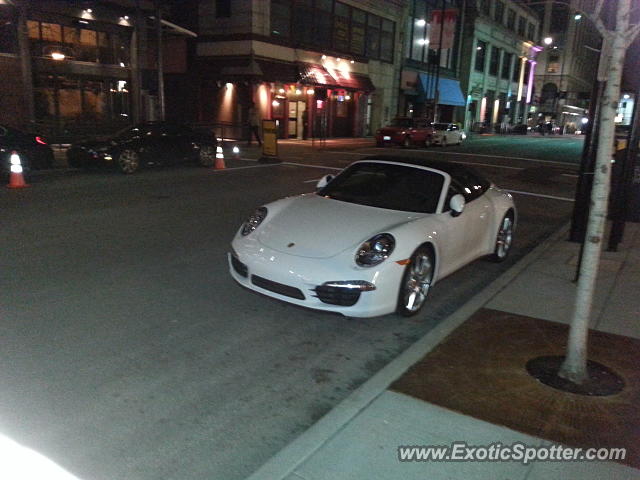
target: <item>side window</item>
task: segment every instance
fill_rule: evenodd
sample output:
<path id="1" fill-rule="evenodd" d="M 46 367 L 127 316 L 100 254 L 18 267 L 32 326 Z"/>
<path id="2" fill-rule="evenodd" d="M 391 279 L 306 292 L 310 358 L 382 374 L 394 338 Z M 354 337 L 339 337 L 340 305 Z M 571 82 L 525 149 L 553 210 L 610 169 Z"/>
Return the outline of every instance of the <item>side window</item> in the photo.
<path id="1" fill-rule="evenodd" d="M 457 179 L 460 183 L 463 191 L 461 192 L 465 197 L 467 203 L 471 202 L 485 193 L 489 186 L 489 183 L 481 177 L 470 171 L 465 172 L 465 173 L 457 175 Z"/>

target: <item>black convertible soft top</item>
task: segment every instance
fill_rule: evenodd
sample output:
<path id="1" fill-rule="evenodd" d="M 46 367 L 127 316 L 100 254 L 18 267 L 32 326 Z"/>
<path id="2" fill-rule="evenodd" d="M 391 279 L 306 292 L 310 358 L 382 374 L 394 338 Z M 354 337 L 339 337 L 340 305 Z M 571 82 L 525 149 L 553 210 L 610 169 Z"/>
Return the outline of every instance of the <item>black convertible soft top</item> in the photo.
<path id="1" fill-rule="evenodd" d="M 490 183 L 473 168 L 462 164 L 443 161 L 393 155 L 373 155 L 362 159 L 362 161 L 375 160 L 402 163 L 410 165 L 422 166 L 442 171 L 448 174 L 454 179 L 463 184 L 468 183 L 470 177 L 476 177 L 484 183 Z"/>

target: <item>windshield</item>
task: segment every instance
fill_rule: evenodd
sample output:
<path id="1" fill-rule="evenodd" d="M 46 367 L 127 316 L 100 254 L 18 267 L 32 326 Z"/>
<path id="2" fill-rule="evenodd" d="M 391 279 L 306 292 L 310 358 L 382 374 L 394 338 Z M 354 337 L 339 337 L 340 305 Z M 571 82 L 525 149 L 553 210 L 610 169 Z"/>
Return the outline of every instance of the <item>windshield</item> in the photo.
<path id="1" fill-rule="evenodd" d="M 414 124 L 413 123 L 412 119 L 408 118 L 397 118 L 392 120 L 389 126 L 398 127 L 410 127 Z"/>
<path id="2" fill-rule="evenodd" d="M 435 131 L 445 131 L 447 130 L 449 125 L 445 123 L 436 123 L 432 125 Z"/>
<path id="3" fill-rule="evenodd" d="M 437 208 L 444 181 L 444 176 L 437 172 L 407 166 L 382 163 L 369 163 L 363 162 L 350 166 L 320 191 L 319 195 L 341 201 L 387 209 L 423 213 L 435 213 Z"/>

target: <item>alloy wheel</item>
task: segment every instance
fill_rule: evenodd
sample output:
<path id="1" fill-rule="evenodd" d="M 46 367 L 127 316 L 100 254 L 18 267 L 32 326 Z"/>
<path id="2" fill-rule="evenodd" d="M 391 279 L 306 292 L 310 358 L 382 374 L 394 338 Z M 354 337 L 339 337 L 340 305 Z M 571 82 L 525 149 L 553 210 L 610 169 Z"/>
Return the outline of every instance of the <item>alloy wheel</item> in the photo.
<path id="1" fill-rule="evenodd" d="M 409 266 L 409 271 L 406 276 L 403 288 L 403 307 L 409 313 L 414 313 L 421 309 L 424 304 L 428 294 L 433 276 L 433 263 L 431 255 L 426 251 L 419 251 L 413 257 Z"/>
<path id="2" fill-rule="evenodd" d="M 513 238 L 513 221 L 511 217 L 507 215 L 504 218 L 502 222 L 496 238 L 495 255 L 498 259 L 504 259 L 508 254 L 511 247 L 512 242 Z"/>
<path id="3" fill-rule="evenodd" d="M 139 157 L 138 153 L 130 149 L 126 149 L 121 152 L 118 158 L 118 164 L 122 172 L 126 174 L 131 174 L 138 170 L 139 166 Z"/>

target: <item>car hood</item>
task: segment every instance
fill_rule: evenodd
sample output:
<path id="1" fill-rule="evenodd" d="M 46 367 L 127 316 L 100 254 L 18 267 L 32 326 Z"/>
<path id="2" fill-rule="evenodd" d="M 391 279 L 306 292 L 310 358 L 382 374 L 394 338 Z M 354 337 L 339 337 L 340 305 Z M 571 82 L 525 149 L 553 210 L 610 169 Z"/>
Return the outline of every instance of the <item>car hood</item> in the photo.
<path id="1" fill-rule="evenodd" d="M 339 201 L 313 194 L 308 194 L 286 199 L 286 204 L 277 209 L 258 230 L 260 243 L 274 250 L 293 255 L 314 258 L 326 258 L 334 256 L 349 248 L 356 249 L 362 242 L 379 233 L 390 232 L 394 227 L 412 220 L 423 215 L 360 205 Z"/>

